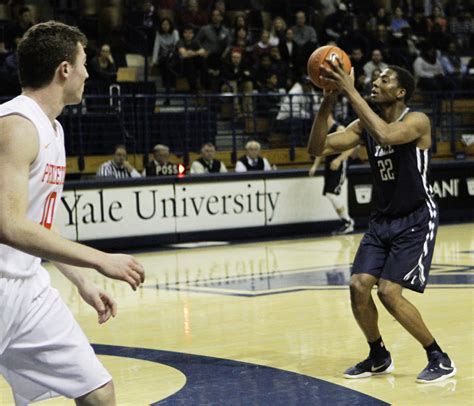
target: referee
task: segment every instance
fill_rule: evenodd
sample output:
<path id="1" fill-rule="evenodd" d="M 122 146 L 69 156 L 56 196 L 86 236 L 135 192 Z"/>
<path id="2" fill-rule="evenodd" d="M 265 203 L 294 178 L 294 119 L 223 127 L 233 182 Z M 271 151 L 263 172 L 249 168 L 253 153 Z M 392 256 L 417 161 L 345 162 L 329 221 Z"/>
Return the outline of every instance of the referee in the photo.
<path id="1" fill-rule="evenodd" d="M 125 145 L 120 144 L 115 146 L 113 158 L 110 160 L 102 164 L 97 171 L 96 176 L 101 177 L 105 177 L 117 179 L 137 178 L 141 176 L 139 172 L 127 161 L 127 151 Z"/>

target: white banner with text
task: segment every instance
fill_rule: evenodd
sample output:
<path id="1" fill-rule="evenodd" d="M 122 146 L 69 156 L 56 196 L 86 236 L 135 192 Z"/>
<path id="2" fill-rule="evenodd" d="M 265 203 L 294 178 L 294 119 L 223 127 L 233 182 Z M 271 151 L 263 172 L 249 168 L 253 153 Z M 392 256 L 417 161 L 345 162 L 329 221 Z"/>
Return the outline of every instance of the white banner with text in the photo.
<path id="1" fill-rule="evenodd" d="M 278 225 L 337 220 L 338 216 L 327 199 L 322 195 L 323 185 L 323 177 L 304 177 L 257 180 L 219 181 L 204 183 L 181 183 L 161 185 L 142 185 L 112 188 L 67 190 L 63 193 L 62 202 L 56 215 L 56 223 L 66 238 L 81 241 L 168 234 Z M 347 188 L 345 183 L 341 191 L 343 199 L 347 202 Z"/>

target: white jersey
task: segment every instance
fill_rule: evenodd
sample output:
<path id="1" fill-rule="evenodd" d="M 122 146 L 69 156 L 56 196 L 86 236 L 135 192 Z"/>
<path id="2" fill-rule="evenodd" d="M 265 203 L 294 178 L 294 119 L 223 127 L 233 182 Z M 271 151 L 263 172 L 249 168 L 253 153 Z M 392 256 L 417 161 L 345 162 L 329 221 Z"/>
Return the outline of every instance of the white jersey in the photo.
<path id="1" fill-rule="evenodd" d="M 32 98 L 21 95 L 0 106 L 0 117 L 16 114 L 25 117 L 33 123 L 37 130 L 39 145 L 38 154 L 34 162 L 30 165 L 28 189 L 29 189 L 27 217 L 33 221 L 49 229 L 51 228 L 55 211 L 60 203 L 65 176 L 66 165 L 63 128 L 56 119 L 53 125 L 39 105 Z M 28 277 L 36 273 L 40 267 L 41 259 L 0 243 L 0 276 L 15 277 Z"/>

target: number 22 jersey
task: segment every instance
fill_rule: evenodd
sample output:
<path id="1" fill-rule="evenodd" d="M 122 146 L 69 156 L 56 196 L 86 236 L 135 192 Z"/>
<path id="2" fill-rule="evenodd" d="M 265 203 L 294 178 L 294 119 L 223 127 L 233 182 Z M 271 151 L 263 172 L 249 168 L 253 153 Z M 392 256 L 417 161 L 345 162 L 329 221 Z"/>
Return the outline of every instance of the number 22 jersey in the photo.
<path id="1" fill-rule="evenodd" d="M 416 146 L 417 140 L 409 143 L 384 147 L 379 146 L 373 138 L 364 130 L 362 135 L 367 151 L 373 177 L 377 208 L 377 213 L 390 217 L 396 217 L 403 216 L 417 209 L 423 204 L 428 204 L 431 210 L 435 208 L 432 189 L 428 181 L 428 176 L 430 168 L 430 151 L 421 149 Z M 409 113 L 409 107 L 400 115 L 399 122 Z"/>
<path id="2" fill-rule="evenodd" d="M 55 211 L 60 203 L 65 176 L 66 164 L 65 158 L 64 135 L 61 124 L 55 119 L 54 125 L 36 102 L 27 96 L 21 95 L 0 106 L 0 118 L 10 115 L 20 115 L 32 122 L 36 129 L 38 137 L 38 155 L 30 165 L 28 187 L 28 206 L 26 216 L 34 222 L 46 228 L 51 228 Z M 0 276 L 13 277 L 27 277 L 35 274 L 40 266 L 41 259 L 0 243 Z"/>

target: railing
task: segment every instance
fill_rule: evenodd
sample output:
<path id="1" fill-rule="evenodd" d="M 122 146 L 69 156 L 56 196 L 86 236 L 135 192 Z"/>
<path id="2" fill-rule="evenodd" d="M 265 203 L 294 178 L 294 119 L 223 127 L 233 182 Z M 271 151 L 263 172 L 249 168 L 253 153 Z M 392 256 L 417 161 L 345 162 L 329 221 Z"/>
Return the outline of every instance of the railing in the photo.
<path id="1" fill-rule="evenodd" d="M 312 122 L 321 100 L 319 94 L 210 94 L 200 95 L 178 94 L 169 95 L 157 94 L 123 94 L 121 86 L 111 85 L 108 95 L 86 95 L 81 105 L 66 107 L 60 118 L 66 132 L 66 149 L 69 156 L 78 156 L 80 165 L 85 155 L 107 155 L 112 153 L 114 145 L 121 143 L 126 144 L 130 153 L 147 155 L 157 143 L 168 145 L 172 152 L 183 157 L 184 162 L 188 163 L 189 152 L 198 152 L 203 142 L 214 142 L 219 149 L 232 151 L 232 160 L 236 159 L 238 150 L 250 139 L 257 139 L 267 148 L 288 148 L 290 160 L 294 159 L 296 147 L 305 147 Z M 427 113 L 432 121 L 434 141 L 450 141 L 452 154 L 456 153 L 457 143 L 463 133 L 474 133 L 473 94 L 459 93 L 423 94 L 412 103 L 414 109 Z M 335 117 L 346 125 L 354 116 L 346 100 L 342 99 L 336 106 Z"/>

